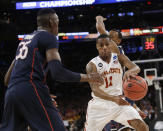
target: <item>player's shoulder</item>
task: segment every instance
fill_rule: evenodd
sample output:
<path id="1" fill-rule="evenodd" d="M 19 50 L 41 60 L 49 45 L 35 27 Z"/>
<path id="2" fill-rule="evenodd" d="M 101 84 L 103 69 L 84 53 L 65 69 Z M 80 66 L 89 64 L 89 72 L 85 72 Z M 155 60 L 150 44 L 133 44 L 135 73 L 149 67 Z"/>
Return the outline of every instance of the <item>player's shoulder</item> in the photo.
<path id="1" fill-rule="evenodd" d="M 88 71 L 91 67 L 93 70 L 97 70 L 96 65 L 97 62 L 94 61 L 97 61 L 98 57 L 99 56 L 92 58 L 88 63 L 86 66 L 86 68 Z"/>
<path id="2" fill-rule="evenodd" d="M 97 70 L 96 65 L 92 62 L 90 60 L 86 66 L 86 69 L 87 73 L 97 72 Z"/>
<path id="3" fill-rule="evenodd" d="M 98 61 L 99 60 L 99 56 L 97 56 L 93 58 L 89 61 L 93 63 L 94 63 Z"/>
<path id="4" fill-rule="evenodd" d="M 56 37 L 47 31 L 37 31 L 36 34 L 37 36 L 44 37 Z"/>
<path id="5" fill-rule="evenodd" d="M 57 37 L 54 35 L 46 31 L 38 31 L 37 38 L 39 45 L 46 47 L 46 49 L 54 48 L 58 48 L 58 44 Z"/>
<path id="6" fill-rule="evenodd" d="M 97 56 L 93 58 L 87 63 L 87 66 L 94 65 L 95 65 L 96 62 L 98 58 L 98 56 Z"/>

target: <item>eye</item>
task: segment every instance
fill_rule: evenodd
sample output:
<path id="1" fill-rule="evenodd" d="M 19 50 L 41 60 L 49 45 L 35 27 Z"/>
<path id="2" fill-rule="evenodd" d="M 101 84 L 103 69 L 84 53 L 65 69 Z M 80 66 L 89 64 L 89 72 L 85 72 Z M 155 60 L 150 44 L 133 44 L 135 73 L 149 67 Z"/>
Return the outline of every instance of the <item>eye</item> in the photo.
<path id="1" fill-rule="evenodd" d="M 103 47 L 103 43 L 100 43 L 100 47 Z"/>

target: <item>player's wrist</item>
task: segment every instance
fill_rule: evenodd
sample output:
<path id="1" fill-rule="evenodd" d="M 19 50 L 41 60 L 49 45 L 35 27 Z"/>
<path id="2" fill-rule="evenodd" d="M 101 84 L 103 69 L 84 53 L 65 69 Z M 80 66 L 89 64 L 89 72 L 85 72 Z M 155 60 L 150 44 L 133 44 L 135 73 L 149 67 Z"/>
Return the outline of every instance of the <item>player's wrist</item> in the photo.
<path id="1" fill-rule="evenodd" d="M 110 96 L 109 95 L 108 100 L 116 103 L 117 101 L 117 100 L 116 96 Z"/>
<path id="2" fill-rule="evenodd" d="M 91 78 L 90 74 L 80 74 L 81 77 L 80 82 L 89 82 L 89 81 Z"/>
<path id="3" fill-rule="evenodd" d="M 138 112 L 141 111 L 138 107 L 135 108 Z"/>

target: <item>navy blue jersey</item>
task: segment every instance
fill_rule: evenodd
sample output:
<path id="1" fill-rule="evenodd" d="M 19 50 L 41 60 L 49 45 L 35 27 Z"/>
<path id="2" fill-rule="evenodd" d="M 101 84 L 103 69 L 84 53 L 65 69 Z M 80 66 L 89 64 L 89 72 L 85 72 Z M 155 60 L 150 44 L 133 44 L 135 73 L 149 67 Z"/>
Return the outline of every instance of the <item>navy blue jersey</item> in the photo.
<path id="1" fill-rule="evenodd" d="M 44 71 L 44 64 L 46 64 L 46 50 L 53 48 L 58 48 L 58 43 L 56 38 L 57 37 L 53 35 L 44 30 L 39 30 L 41 31 L 36 31 L 31 34 L 25 36 L 25 38 L 20 42 L 16 52 L 15 62 L 11 75 L 9 85 L 10 86 L 19 82 L 27 81 L 31 80 L 35 80 L 44 81 L 45 74 Z"/>
<path id="2" fill-rule="evenodd" d="M 118 46 L 118 48 L 120 52 L 120 54 L 124 54 L 124 50 L 123 50 L 122 46 Z"/>

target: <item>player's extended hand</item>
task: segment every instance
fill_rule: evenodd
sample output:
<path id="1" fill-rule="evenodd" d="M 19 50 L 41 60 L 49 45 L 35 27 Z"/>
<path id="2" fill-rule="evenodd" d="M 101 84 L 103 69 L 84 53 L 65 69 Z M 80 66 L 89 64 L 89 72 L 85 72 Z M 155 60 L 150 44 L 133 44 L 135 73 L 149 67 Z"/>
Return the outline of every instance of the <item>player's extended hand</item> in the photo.
<path id="1" fill-rule="evenodd" d="M 90 73 L 92 74 L 88 74 L 89 80 L 89 82 L 95 82 L 99 84 L 100 85 L 104 84 L 104 80 L 102 76 L 100 74 L 96 73 Z"/>
<path id="2" fill-rule="evenodd" d="M 127 101 L 122 98 L 122 96 L 116 96 L 113 98 L 113 102 L 114 102 L 119 105 L 121 106 L 126 105 L 130 105 Z"/>
<path id="3" fill-rule="evenodd" d="M 138 112 L 139 114 L 142 118 L 143 119 L 145 119 L 147 116 L 143 111 L 139 110 Z"/>
<path id="4" fill-rule="evenodd" d="M 127 71 L 126 71 L 123 77 L 123 81 L 131 80 L 130 79 L 130 77 L 134 77 L 138 74 L 134 73 L 133 73 L 129 70 Z"/>
<path id="5" fill-rule="evenodd" d="M 50 96 L 52 100 L 54 106 L 57 107 L 58 107 L 58 105 L 55 99 L 56 98 L 58 97 L 56 96 L 51 94 Z"/>
<path id="6" fill-rule="evenodd" d="M 105 21 L 108 19 L 106 18 L 105 18 L 102 16 L 96 16 L 96 21 L 100 20 Z"/>

